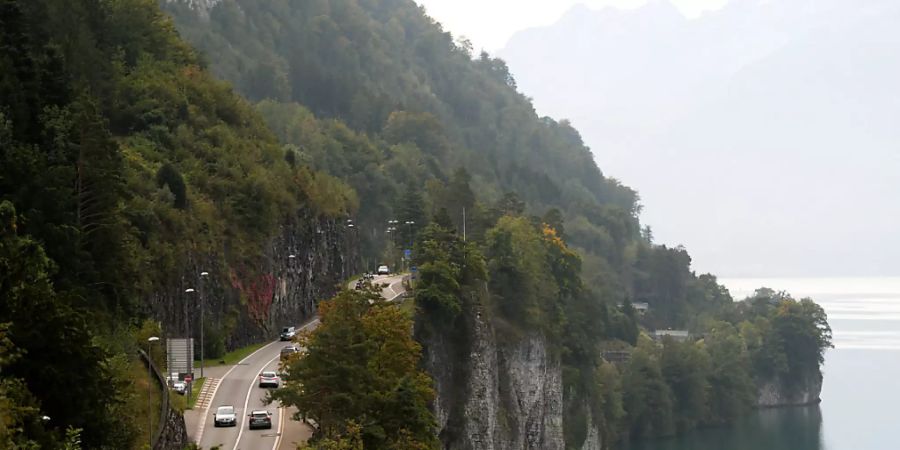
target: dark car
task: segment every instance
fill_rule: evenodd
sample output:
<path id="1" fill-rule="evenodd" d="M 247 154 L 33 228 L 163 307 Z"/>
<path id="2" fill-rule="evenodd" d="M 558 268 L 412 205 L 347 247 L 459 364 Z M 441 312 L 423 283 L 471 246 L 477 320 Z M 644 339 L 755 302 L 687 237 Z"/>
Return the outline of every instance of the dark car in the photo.
<path id="1" fill-rule="evenodd" d="M 272 423 L 271 414 L 267 411 L 257 410 L 259 411 L 253 411 L 248 415 L 249 419 L 248 423 L 249 429 L 272 429 Z"/>
<path id="2" fill-rule="evenodd" d="M 291 345 L 283 347 L 280 352 L 280 356 L 281 360 L 283 360 L 287 359 L 294 354 L 299 352 L 299 349 L 295 346 Z"/>
<path id="3" fill-rule="evenodd" d="M 280 340 L 283 341 L 289 341 L 293 339 L 296 335 L 296 331 L 295 327 L 284 327 L 280 335 Z"/>

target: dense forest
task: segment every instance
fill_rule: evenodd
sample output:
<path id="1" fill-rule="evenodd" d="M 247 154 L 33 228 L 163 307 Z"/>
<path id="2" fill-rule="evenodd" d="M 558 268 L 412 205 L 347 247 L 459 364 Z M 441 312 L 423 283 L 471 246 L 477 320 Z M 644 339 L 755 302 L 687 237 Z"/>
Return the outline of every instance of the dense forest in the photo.
<path id="1" fill-rule="evenodd" d="M 0 259 L 0 328 L 3 340 L 0 448 L 51 448 L 66 439 L 66 428 L 78 429 L 84 448 L 130 449 L 141 423 L 126 409 L 138 394 L 126 368 L 134 360 L 144 319 L 161 319 L 146 301 L 164 285 L 182 279 L 194 255 L 204 254 L 226 267 L 259 267 L 259 255 L 284 222 L 301 217 L 346 217 L 358 203 L 350 187 L 331 176 L 286 161 L 281 147 L 251 106 L 205 70 L 191 48 L 183 43 L 154 0 L 102 1 L 4 1 L 0 3 Z M 229 313 L 230 328 L 216 329 L 221 334 L 230 333 L 247 314 Z M 178 314 L 180 306 L 172 305 L 169 314 Z"/>
<path id="2" fill-rule="evenodd" d="M 735 302 L 713 276 L 693 274 L 686 249 L 654 245 L 650 228 L 641 226 L 638 194 L 600 171 L 578 133 L 566 122 L 538 116 L 503 62 L 454 39 L 409 0 L 364 0 L 183 2 L 147 0 L 0 0 L 0 407 L 0 448 L 31 448 L 134 448 L 142 425 L 128 410 L 138 392 L 128 370 L 139 345 L 162 325 L 180 330 L 188 325 L 173 318 L 190 306 L 163 299 L 165 286 L 188 287 L 200 259 L 223 269 L 234 289 L 273 271 L 265 253 L 287 225 L 352 220 L 357 234 L 340 235 L 352 266 L 333 277 L 380 262 L 418 266 L 414 318 L 364 293 L 342 293 L 322 306 L 323 331 L 310 337 L 310 355 L 293 363 L 288 372 L 297 383 L 280 397 L 325 424 L 317 438 L 327 448 L 434 448 L 440 445 L 428 404 L 435 397 L 418 363 L 423 347 L 411 339 L 439 335 L 467 349 L 472 310 L 493 322 L 506 342 L 536 331 L 547 338 L 563 369 L 566 443 L 574 448 L 585 438 L 587 414 L 603 423 L 604 441 L 664 435 L 733 418 L 754 407 L 760 383 L 814 379 L 831 336 L 823 312 L 816 304 L 764 289 L 745 302 Z M 253 313 L 271 304 L 273 291 L 253 285 L 252 292 L 223 297 L 208 335 L 220 351 L 235 344 L 234 335 L 265 324 Z M 328 378 L 330 367 L 357 376 L 334 391 L 337 399 L 305 396 L 299 382 Z M 689 328 L 693 339 L 650 341 L 648 331 L 667 328 Z M 627 361 L 613 364 L 603 357 L 609 350 L 629 353 Z M 643 315 L 633 307 L 637 302 L 652 305 Z M 412 261 L 400 261 L 403 249 L 412 249 Z M 408 415 L 380 414 L 395 409 Z"/>

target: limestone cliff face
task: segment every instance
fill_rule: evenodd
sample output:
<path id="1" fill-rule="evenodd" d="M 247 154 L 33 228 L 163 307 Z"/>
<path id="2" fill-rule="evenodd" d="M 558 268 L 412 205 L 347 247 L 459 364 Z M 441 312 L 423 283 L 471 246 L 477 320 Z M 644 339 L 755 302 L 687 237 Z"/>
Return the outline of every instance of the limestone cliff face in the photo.
<path id="1" fill-rule="evenodd" d="M 811 374 L 798 382 L 790 385 L 782 380 L 771 380 L 762 384 L 758 388 L 757 407 L 765 407 L 798 406 L 819 403 L 823 378 L 821 372 L 817 370 L 815 374 Z"/>
<path id="2" fill-rule="evenodd" d="M 315 313 L 317 302 L 334 294 L 341 281 L 355 268 L 351 266 L 353 247 L 344 239 L 345 229 L 340 222 L 310 218 L 299 218 L 282 226 L 280 235 L 271 240 L 262 257 L 256 260 L 252 267 L 242 264 L 224 262 L 237 260 L 226 245 L 218 254 L 188 255 L 177 274 L 172 275 L 153 295 L 150 301 L 155 317 L 162 322 L 168 337 L 198 336 L 200 324 L 200 304 L 202 300 L 207 329 L 226 331 L 225 342 L 227 347 L 236 347 L 266 338 L 273 338 L 285 324 L 298 324 Z M 194 288 L 197 292 L 190 294 L 184 293 L 187 288 Z M 201 278 L 199 274 L 205 270 L 210 276 Z"/>
<path id="3" fill-rule="evenodd" d="M 434 378 L 437 395 L 434 407 L 440 430 L 440 437 L 444 448 L 474 450 L 561 450 L 565 448 L 563 428 L 563 392 L 561 366 L 558 357 L 552 353 L 545 337 L 537 332 L 527 334 L 511 342 L 498 341 L 495 328 L 477 312 L 466 316 L 453 340 L 440 333 L 418 333 L 424 348 L 424 365 Z M 584 445 L 587 450 L 601 450 L 599 431 L 592 425 L 592 432 Z"/>
<path id="4" fill-rule="evenodd" d="M 599 426 L 594 422 L 590 408 L 585 405 L 585 409 L 587 413 L 586 421 L 588 425 L 587 435 L 581 446 L 581 450 L 603 450 L 603 442 Z"/>

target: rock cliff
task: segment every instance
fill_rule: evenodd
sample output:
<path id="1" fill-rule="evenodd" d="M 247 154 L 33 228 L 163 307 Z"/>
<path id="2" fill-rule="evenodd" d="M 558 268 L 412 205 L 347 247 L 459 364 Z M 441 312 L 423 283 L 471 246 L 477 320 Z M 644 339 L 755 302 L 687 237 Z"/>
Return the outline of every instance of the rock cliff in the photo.
<path id="1" fill-rule="evenodd" d="M 821 401 L 820 396 L 823 378 L 819 370 L 814 374 L 810 374 L 794 384 L 789 384 L 781 380 L 772 380 L 762 384 L 758 388 L 757 406 L 762 408 L 788 406 L 795 406 L 815 404 Z"/>
<path id="2" fill-rule="evenodd" d="M 561 450 L 566 448 L 563 430 L 563 397 L 562 372 L 558 356 L 553 354 L 546 338 L 536 331 L 513 339 L 499 339 L 495 326 L 478 312 L 467 314 L 449 333 L 442 333 L 419 326 L 417 334 L 424 347 L 424 364 L 434 379 L 437 396 L 434 407 L 440 430 L 440 437 L 444 449 L 487 450 Z M 602 448 L 598 428 L 590 423 L 588 438 L 582 447 L 587 450 L 598 450 Z"/>
<path id="3" fill-rule="evenodd" d="M 282 325 L 299 323 L 315 313 L 318 301 L 334 294 L 339 284 L 355 268 L 351 262 L 356 260 L 354 246 L 344 238 L 346 230 L 340 221 L 301 217 L 283 226 L 280 235 L 272 240 L 261 258 L 250 268 L 245 264 L 225 262 L 238 260 L 225 245 L 218 254 L 190 255 L 182 266 L 181 273 L 172 276 L 153 296 L 150 303 L 154 314 L 163 324 L 170 337 L 190 335 L 198 336 L 200 324 L 200 305 L 202 301 L 207 332 L 211 329 L 223 332 L 226 347 L 233 348 L 266 338 L 273 338 Z M 185 294 L 186 288 L 194 288 L 196 293 Z M 210 274 L 202 279 L 199 274 L 204 271 Z"/>

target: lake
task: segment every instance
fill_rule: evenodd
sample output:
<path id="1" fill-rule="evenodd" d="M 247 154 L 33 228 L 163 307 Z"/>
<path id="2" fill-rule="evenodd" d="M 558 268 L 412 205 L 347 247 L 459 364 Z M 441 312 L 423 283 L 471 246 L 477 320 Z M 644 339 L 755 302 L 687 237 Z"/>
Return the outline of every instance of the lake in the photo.
<path id="1" fill-rule="evenodd" d="M 764 410 L 754 413 L 732 426 L 700 430 L 676 438 L 642 442 L 632 446 L 630 450 L 895 450 L 899 448 L 896 408 L 900 403 L 900 331 L 900 277 L 896 278 L 762 279 L 721 279 L 722 283 L 728 287 L 735 299 L 742 299 L 760 286 L 788 291 L 796 298 L 811 297 L 826 309 L 833 332 L 835 348 L 826 353 L 822 402 L 819 406 Z"/>

